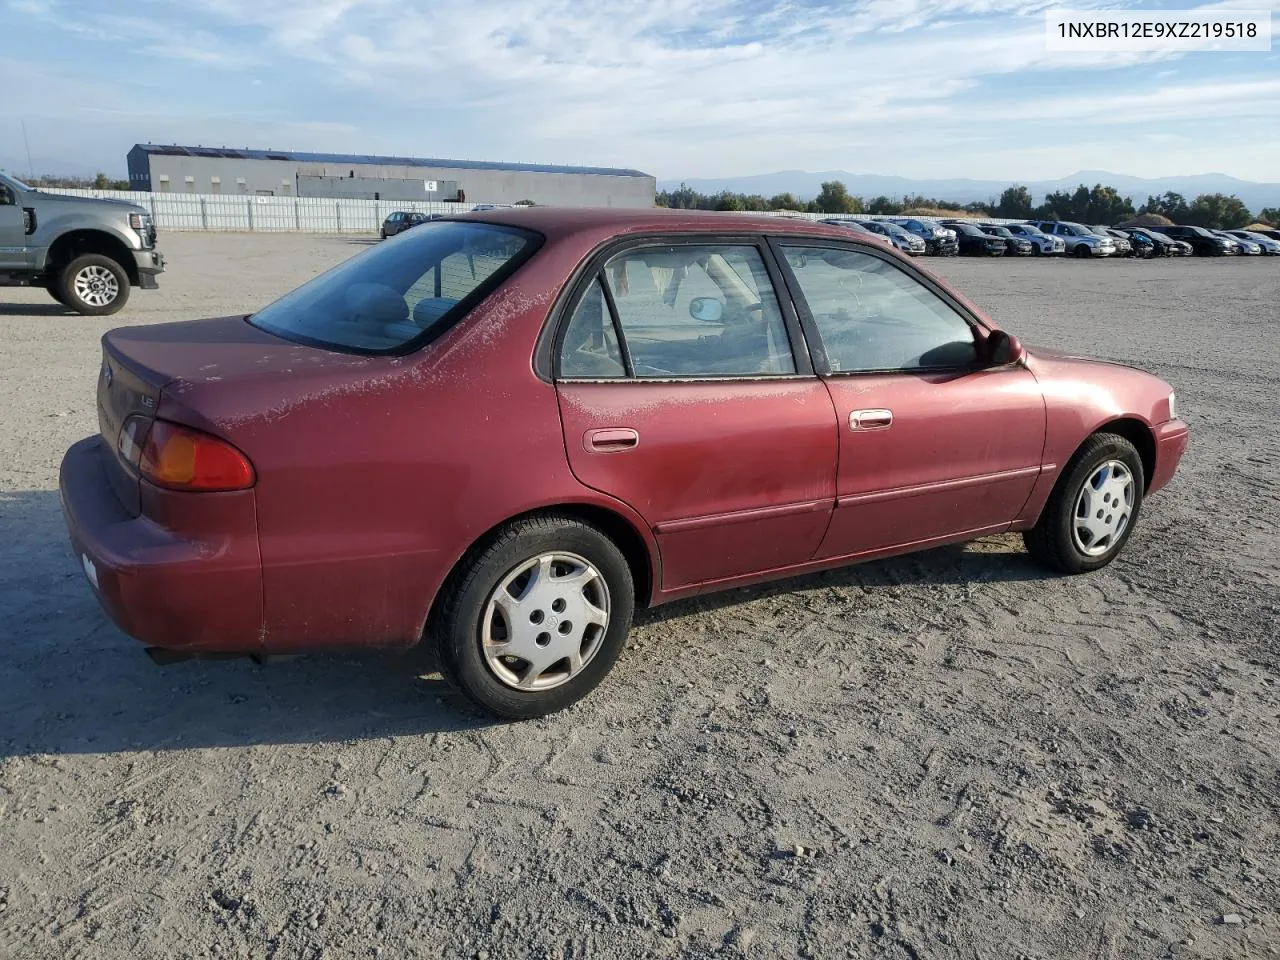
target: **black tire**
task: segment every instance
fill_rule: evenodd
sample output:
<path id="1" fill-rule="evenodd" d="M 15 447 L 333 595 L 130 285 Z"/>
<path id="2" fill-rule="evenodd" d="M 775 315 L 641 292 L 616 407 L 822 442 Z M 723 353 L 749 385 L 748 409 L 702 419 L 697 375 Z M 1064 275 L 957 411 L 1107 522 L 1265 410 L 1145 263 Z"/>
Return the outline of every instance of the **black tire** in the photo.
<path id="1" fill-rule="evenodd" d="M 61 293 L 59 284 L 55 282 L 48 287 L 47 289 L 53 299 L 64 306 L 68 306 Z"/>
<path id="2" fill-rule="evenodd" d="M 1092 255 L 1090 249 L 1082 243 L 1083 244 L 1078 244 L 1073 252 L 1073 256 L 1080 258 L 1090 258 Z"/>
<path id="3" fill-rule="evenodd" d="M 1139 520 L 1145 487 L 1144 469 L 1140 456 L 1130 440 L 1115 434 L 1102 432 L 1091 435 L 1072 457 L 1050 496 L 1035 527 L 1023 533 L 1024 542 L 1029 552 L 1036 561 L 1053 570 L 1068 574 L 1089 572 L 1106 566 L 1120 553 Z M 1116 460 L 1127 466 L 1133 478 L 1133 501 L 1128 522 L 1123 531 L 1102 555 L 1091 556 L 1079 549 L 1073 532 L 1076 502 L 1086 481 L 1108 460 Z"/>
<path id="4" fill-rule="evenodd" d="M 465 558 L 448 586 L 436 620 L 429 628 L 444 676 L 468 698 L 491 713 L 507 719 L 530 719 L 559 711 L 580 700 L 600 684 L 620 655 L 630 628 L 635 602 L 635 589 L 628 562 L 615 544 L 599 530 L 573 517 L 548 515 L 512 522 Z M 609 594 L 609 620 L 596 652 L 579 673 L 559 685 L 543 690 L 519 690 L 502 681 L 486 661 L 481 644 L 481 622 L 490 597 L 507 575 L 523 563 L 548 552 L 569 552 L 591 563 L 601 575 Z"/>
<path id="5" fill-rule="evenodd" d="M 130 283 L 128 275 L 118 262 L 102 254 L 87 254 L 74 259 L 63 268 L 57 278 L 57 292 L 54 297 L 79 314 L 87 316 L 103 316 L 115 314 L 124 307 L 129 297 Z M 115 285 L 114 296 L 105 303 L 88 302 L 76 291 L 76 279 L 84 271 L 92 269 L 104 270 L 114 277 Z"/>

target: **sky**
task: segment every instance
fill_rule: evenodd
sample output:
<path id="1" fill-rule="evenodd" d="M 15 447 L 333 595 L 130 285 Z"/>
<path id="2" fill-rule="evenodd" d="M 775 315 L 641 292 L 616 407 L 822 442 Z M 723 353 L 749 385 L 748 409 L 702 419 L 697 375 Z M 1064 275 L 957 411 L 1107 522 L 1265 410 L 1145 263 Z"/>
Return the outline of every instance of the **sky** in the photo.
<path id="1" fill-rule="evenodd" d="M 36 167 L 71 166 L 124 176 L 126 151 L 137 141 L 640 168 L 662 179 L 751 175 L 786 169 L 844 170 L 919 178 L 1052 179 L 1083 169 L 1156 177 L 1215 172 L 1253 180 L 1280 181 L 1280 40 L 1273 52 L 1153 54 L 1050 53 L 1046 50 L 1044 11 L 1052 7 L 1126 9 L 1224 8 L 1280 10 L 1280 0 L 1217 3 L 1005 0 L 131 0 L 1 0 L 0 162 L 25 173 L 24 126 Z"/>

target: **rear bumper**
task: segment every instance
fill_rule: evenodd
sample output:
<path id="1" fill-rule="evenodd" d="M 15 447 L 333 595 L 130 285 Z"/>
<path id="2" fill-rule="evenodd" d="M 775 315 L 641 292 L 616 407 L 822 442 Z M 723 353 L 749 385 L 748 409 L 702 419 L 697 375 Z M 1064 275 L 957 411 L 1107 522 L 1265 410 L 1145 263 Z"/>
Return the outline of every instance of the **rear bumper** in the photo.
<path id="1" fill-rule="evenodd" d="M 1152 493 L 1165 486 L 1172 478 L 1187 447 L 1189 439 L 1189 429 L 1186 423 L 1178 419 L 1173 419 L 1155 427 L 1156 450 L 1155 467 L 1147 492 Z"/>
<path id="2" fill-rule="evenodd" d="M 180 650 L 218 652 L 257 652 L 262 646 L 262 579 L 252 490 L 230 494 L 169 494 L 146 485 L 143 516 L 131 516 L 113 492 L 105 470 L 106 446 L 98 436 L 77 442 L 66 452 L 59 475 L 64 516 L 76 558 L 106 613 L 121 630 L 148 645 Z M 145 515 L 151 507 L 155 516 L 186 517 L 171 530 Z M 174 497 L 199 498 L 185 501 L 193 510 L 174 509 Z"/>

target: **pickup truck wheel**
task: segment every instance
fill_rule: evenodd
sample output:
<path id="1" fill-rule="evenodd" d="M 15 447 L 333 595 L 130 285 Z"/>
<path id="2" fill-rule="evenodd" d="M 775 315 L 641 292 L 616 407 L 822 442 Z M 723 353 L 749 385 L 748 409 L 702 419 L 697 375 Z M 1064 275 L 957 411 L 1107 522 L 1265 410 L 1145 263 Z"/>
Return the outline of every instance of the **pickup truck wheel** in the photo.
<path id="1" fill-rule="evenodd" d="M 73 260 L 64 267 L 58 277 L 55 297 L 75 311 L 85 316 L 105 316 L 118 312 L 127 302 L 130 288 L 129 279 L 121 265 L 109 257 L 98 254 L 87 254 Z"/>
<path id="2" fill-rule="evenodd" d="M 61 292 L 60 285 L 56 282 L 47 288 L 48 291 L 53 298 L 53 299 L 67 307 L 68 305 Z"/>

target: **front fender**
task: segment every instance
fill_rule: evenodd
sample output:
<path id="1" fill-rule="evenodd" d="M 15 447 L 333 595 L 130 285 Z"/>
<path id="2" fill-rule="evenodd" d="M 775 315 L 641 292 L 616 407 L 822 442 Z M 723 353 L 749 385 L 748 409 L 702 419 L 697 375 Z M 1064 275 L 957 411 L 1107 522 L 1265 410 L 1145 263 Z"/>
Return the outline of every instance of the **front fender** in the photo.
<path id="1" fill-rule="evenodd" d="M 134 231 L 106 219 L 94 217 L 87 218 L 81 213 L 60 210 L 51 216 L 51 211 L 42 207 L 35 207 L 37 221 L 36 229 L 30 240 L 33 253 L 33 266 L 40 271 L 47 266 L 51 247 L 61 237 L 74 232 L 94 232 L 108 236 L 119 242 L 129 251 L 138 251 L 144 249 L 141 240 Z"/>
<path id="2" fill-rule="evenodd" d="M 1113 423 L 1124 421 L 1123 433 L 1139 429 L 1152 457 L 1157 455 L 1160 426 L 1173 420 L 1169 406 L 1171 386 L 1157 377 L 1123 365 L 1056 355 L 1044 350 L 1034 350 L 1029 353 L 1027 364 L 1040 382 L 1046 406 L 1046 438 L 1041 476 L 1019 520 L 1020 527 L 1034 523 L 1059 477 L 1080 445 L 1091 435 Z M 1162 465 L 1157 461 L 1152 472 L 1158 475 Z"/>

